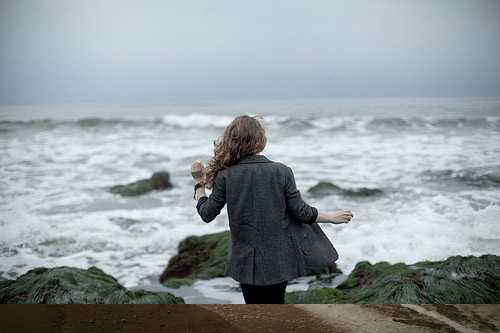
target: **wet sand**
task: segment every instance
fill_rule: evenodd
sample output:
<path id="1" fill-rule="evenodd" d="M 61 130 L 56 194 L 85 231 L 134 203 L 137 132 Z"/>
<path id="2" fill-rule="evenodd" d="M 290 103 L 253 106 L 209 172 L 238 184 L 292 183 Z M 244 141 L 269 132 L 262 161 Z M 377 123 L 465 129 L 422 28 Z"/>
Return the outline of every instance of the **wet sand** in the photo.
<path id="1" fill-rule="evenodd" d="M 213 332 L 237 332 L 239 331 L 218 314 L 197 305 L 48 305 L 43 304 L 39 305 L 0 305 L 0 332 L 131 332 Z"/>
<path id="2" fill-rule="evenodd" d="M 323 320 L 318 320 L 317 316 L 294 305 L 278 305 L 230 304 L 216 305 L 213 304 L 209 305 L 200 305 L 220 315 L 242 332 L 304 332 L 311 333 L 340 332 L 340 330 L 333 329 L 329 323 Z"/>
<path id="3" fill-rule="evenodd" d="M 428 304 L 422 305 L 407 304 L 397 305 L 367 304 L 355 305 L 351 304 L 337 305 L 296 305 L 300 308 L 316 316 L 326 322 L 333 328 L 343 332 L 474 332 L 500 332 L 500 305 L 483 305 L 461 304 L 435 305 Z"/>
<path id="4" fill-rule="evenodd" d="M 321 332 L 493 332 L 498 332 L 500 327 L 500 305 L 306 305 L 190 305 L 0 305 L 0 332 L 106 332 L 110 331 L 165 332 Z"/>

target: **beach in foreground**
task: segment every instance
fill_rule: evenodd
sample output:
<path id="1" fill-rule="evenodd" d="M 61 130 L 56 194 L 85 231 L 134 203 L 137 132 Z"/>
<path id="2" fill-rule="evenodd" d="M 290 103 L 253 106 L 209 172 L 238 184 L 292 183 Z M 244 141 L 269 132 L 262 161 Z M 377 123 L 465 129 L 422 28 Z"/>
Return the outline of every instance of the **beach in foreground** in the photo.
<path id="1" fill-rule="evenodd" d="M 2 305 L 0 313 L 0 332 L 47 332 L 124 331 L 159 332 L 163 331 L 176 332 L 294 332 L 417 332 L 497 332 L 500 328 L 500 305 L 268 305 L 42 305 Z"/>

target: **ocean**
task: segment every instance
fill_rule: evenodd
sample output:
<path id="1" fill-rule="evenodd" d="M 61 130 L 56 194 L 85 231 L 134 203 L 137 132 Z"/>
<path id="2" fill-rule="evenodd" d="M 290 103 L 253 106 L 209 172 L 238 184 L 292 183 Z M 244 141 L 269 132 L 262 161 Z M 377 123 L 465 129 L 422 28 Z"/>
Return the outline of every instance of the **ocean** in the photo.
<path id="1" fill-rule="evenodd" d="M 156 103 L 0 106 L 0 276 L 13 279 L 36 267 L 70 266 L 84 268 L 96 266 L 115 277 L 126 287 L 160 288 L 158 278 L 170 258 L 176 254 L 179 241 L 190 235 L 199 235 L 226 230 L 228 226 L 226 209 L 211 223 L 205 224 L 196 213 L 190 166 L 196 158 L 205 163 L 213 151 L 213 143 L 236 114 L 263 115 L 269 144 L 261 154 L 291 167 L 304 200 L 324 213 L 348 208 L 354 212 L 354 219 L 347 225 L 321 225 L 339 253 L 338 267 L 347 274 L 361 260 L 412 263 L 425 260 L 441 260 L 453 255 L 500 254 L 500 98 L 379 98 L 283 101 L 224 101 Z M 150 177 L 154 171 L 169 171 L 173 188 L 136 197 L 121 197 L 109 192 L 109 187 Z M 229 277 L 197 283 L 198 290 L 210 300 L 242 301 L 234 295 L 225 297 L 219 290 L 221 284 L 236 285 Z M 347 190 L 320 197 L 311 195 L 307 190 L 321 181 L 329 182 Z M 378 189 L 381 193 L 366 196 L 351 194 L 362 188 Z"/>

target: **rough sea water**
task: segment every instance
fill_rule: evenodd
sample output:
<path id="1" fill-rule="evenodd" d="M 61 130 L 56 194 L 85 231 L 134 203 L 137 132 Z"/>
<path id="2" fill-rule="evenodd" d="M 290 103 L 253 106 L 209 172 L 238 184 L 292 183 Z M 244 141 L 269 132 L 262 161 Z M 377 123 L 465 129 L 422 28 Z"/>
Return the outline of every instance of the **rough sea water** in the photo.
<path id="1" fill-rule="evenodd" d="M 221 135 L 224 127 L 238 114 L 263 115 L 269 143 L 262 153 L 272 160 L 285 163 L 293 169 L 298 188 L 307 202 L 325 212 L 351 208 L 355 217 L 349 224 L 321 226 L 339 252 L 338 267 L 346 274 L 361 260 L 413 263 L 424 260 L 441 260 L 453 255 L 500 254 L 500 98 L 396 98 L 386 99 L 164 103 L 160 104 L 27 106 L 25 107 L 0 107 L 0 275 L 11 280 L 35 267 L 71 266 L 85 268 L 96 265 L 128 287 L 159 288 L 158 278 L 184 237 L 222 231 L 228 227 L 226 210 L 208 225 L 196 213 L 190 164 L 200 158 L 205 164 L 213 149 L 213 141 Z M 242 302 L 241 295 L 228 287 L 238 286 L 230 277 L 198 282 L 190 291 L 183 291 L 187 302 Z M 170 171 L 173 189 L 153 192 L 137 197 L 121 197 L 109 192 L 109 187 L 150 177 L 154 171 Z M 322 197 L 310 195 L 307 190 L 321 181 L 329 182 L 343 189 Z M 363 188 L 378 189 L 370 195 L 362 195 L 356 191 Z M 305 283 L 289 286 L 288 291 L 308 288 Z"/>

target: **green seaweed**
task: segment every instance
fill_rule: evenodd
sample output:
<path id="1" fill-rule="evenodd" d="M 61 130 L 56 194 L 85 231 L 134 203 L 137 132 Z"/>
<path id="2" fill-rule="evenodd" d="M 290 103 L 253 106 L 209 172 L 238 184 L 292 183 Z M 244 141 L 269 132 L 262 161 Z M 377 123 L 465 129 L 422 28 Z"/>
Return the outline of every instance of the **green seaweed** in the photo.
<path id="1" fill-rule="evenodd" d="M 344 293 L 340 290 L 333 288 L 320 288 L 315 290 L 291 292 L 285 294 L 285 303 L 288 304 L 339 304 L 346 303 L 344 299 Z"/>
<path id="2" fill-rule="evenodd" d="M 319 182 L 318 184 L 308 189 L 308 192 L 316 196 L 323 196 L 340 193 L 342 189 L 338 186 L 328 182 Z"/>
<path id="3" fill-rule="evenodd" d="M 0 281 L 0 303 L 17 304 L 150 304 L 173 304 L 184 303 L 182 300 L 167 292 L 154 292 L 139 290 L 129 290 L 125 288 L 113 277 L 92 266 L 88 270 L 69 267 L 63 267 L 49 268 L 41 267 L 29 271 L 15 280 Z"/>
<path id="4" fill-rule="evenodd" d="M 110 189 L 111 192 L 117 194 L 124 196 L 136 196 L 144 194 L 154 190 L 158 190 L 171 188 L 172 186 L 170 183 L 170 177 L 168 172 L 161 171 L 159 172 L 155 172 L 150 179 L 145 179 L 134 182 L 129 184 L 123 185 L 116 185 Z"/>
<path id="5" fill-rule="evenodd" d="M 445 304 L 498 304 L 500 300 L 500 257 L 495 255 L 483 255 L 479 257 L 471 256 L 453 256 L 443 261 L 424 261 L 409 265 L 401 263 L 392 264 L 381 262 L 373 265 L 366 261 L 359 262 L 345 281 L 335 288 L 325 288 L 299 292 L 288 293 L 286 299 L 288 303 L 360 303 L 383 304 L 417 304 L 422 303 Z"/>
<path id="6" fill-rule="evenodd" d="M 382 194 L 383 192 L 382 190 L 374 188 L 375 189 L 362 187 L 363 188 L 355 189 L 343 189 L 341 193 L 341 194 L 349 196 L 370 196 Z"/>
<path id="7" fill-rule="evenodd" d="M 178 287 L 182 285 L 189 285 L 193 283 L 195 279 L 208 279 L 224 276 L 226 256 L 229 250 L 231 239 L 229 230 L 223 232 L 201 236 L 191 236 L 181 241 L 178 247 L 178 254 L 171 258 L 166 268 L 160 278 L 160 282 L 170 287 Z"/>
<path id="8" fill-rule="evenodd" d="M 357 197 L 372 196 L 382 194 L 383 192 L 382 190 L 375 188 L 364 188 L 366 187 L 355 189 L 345 189 L 338 186 L 334 184 L 327 182 L 319 182 L 318 184 L 308 189 L 308 193 L 314 196 L 325 196 L 335 194 L 343 195 L 348 196 L 359 196 Z"/>

